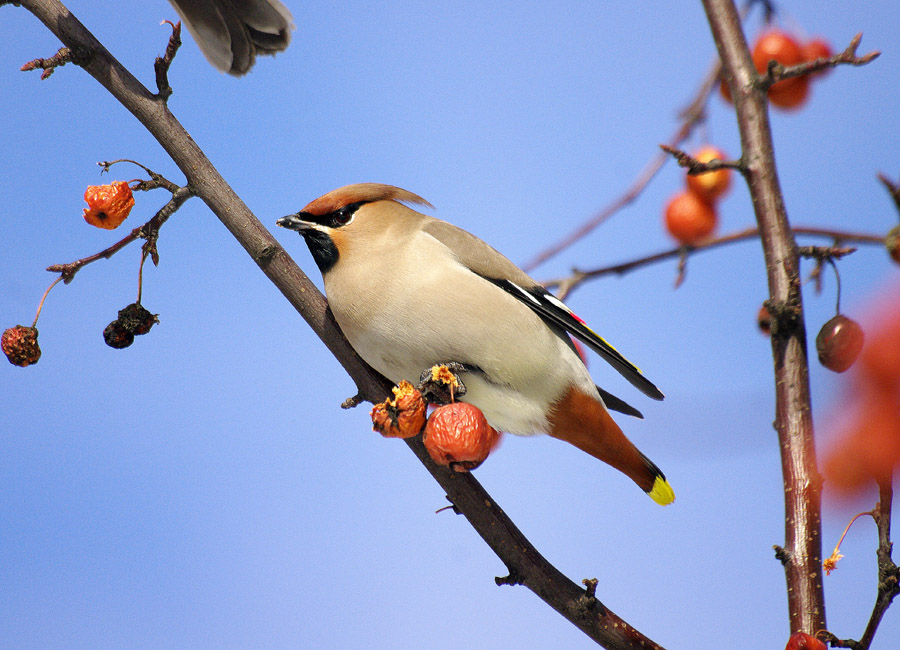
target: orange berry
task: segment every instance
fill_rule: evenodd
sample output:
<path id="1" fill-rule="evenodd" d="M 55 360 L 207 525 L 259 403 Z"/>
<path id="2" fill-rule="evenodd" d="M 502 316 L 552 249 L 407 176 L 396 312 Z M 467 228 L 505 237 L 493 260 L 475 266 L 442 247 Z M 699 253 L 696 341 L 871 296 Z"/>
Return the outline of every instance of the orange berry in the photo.
<path id="1" fill-rule="evenodd" d="M 868 339 L 861 356 L 861 368 L 864 379 L 869 384 L 895 396 L 900 403 L 900 313 L 889 317 L 886 313 L 880 320 L 876 330 Z"/>
<path id="2" fill-rule="evenodd" d="M 89 207 L 84 210 L 84 219 L 90 224 L 97 227 L 111 230 L 116 228 L 126 219 L 134 205 L 134 200 L 131 189 L 125 181 L 117 181 L 107 185 L 90 186 L 85 190 L 84 198 Z"/>
<path id="3" fill-rule="evenodd" d="M 757 39 L 752 52 L 752 60 L 757 71 L 761 74 L 767 73 L 769 61 L 774 60 L 783 66 L 787 67 L 799 64 L 806 61 L 799 43 L 790 35 L 780 29 L 774 29 L 764 33 Z M 809 92 L 809 78 L 805 76 L 782 80 L 778 82 L 769 88 L 768 95 L 769 99 L 772 104 L 781 108 L 790 109 L 798 108 L 805 102 Z"/>
<path id="4" fill-rule="evenodd" d="M 702 198 L 707 202 L 711 202 L 723 196 L 731 186 L 731 169 L 723 168 L 699 174 L 687 175 L 687 186 L 690 191 Z M 714 159 L 725 160 L 726 156 L 722 150 L 710 145 L 706 145 L 693 154 L 693 158 L 705 164 Z"/>
<path id="5" fill-rule="evenodd" d="M 694 245 L 707 237 L 715 230 L 717 223 L 717 215 L 714 207 L 692 192 L 686 191 L 673 196 L 665 208 L 665 224 L 670 234 L 679 242 L 684 245 Z"/>
<path id="6" fill-rule="evenodd" d="M 5 330 L 0 337 L 0 347 L 11 364 L 21 367 L 25 367 L 37 363 L 41 355 L 41 351 L 37 341 L 38 333 L 37 328 L 18 325 Z"/>
<path id="7" fill-rule="evenodd" d="M 402 380 L 399 385 L 393 388 L 394 399 L 375 405 L 370 413 L 373 423 L 373 429 L 385 437 L 391 437 L 408 438 L 416 435 L 421 431 L 426 419 L 426 406 L 421 394 L 408 381 Z"/>
<path id="8" fill-rule="evenodd" d="M 455 402 L 437 408 L 431 415 L 426 424 L 423 442 L 430 456 L 437 464 L 450 467 L 456 471 L 463 472 L 476 468 L 487 458 L 499 439 L 499 433 L 490 426 L 481 410 L 471 404 L 463 402 Z"/>
<path id="9" fill-rule="evenodd" d="M 723 77 L 719 84 L 719 88 L 720 96 L 729 104 L 733 103 L 730 90 L 727 83 Z"/>
<path id="10" fill-rule="evenodd" d="M 809 95 L 810 83 L 810 76 L 803 76 L 783 80 L 778 82 L 769 88 L 768 97 L 771 104 L 780 108 L 789 110 L 799 108 L 805 103 Z"/>
<path id="11" fill-rule="evenodd" d="M 824 38 L 818 37 L 805 43 L 801 46 L 801 50 L 803 58 L 806 62 L 829 58 L 834 54 L 829 44 Z M 828 74 L 832 70 L 829 68 L 825 68 L 817 72 L 811 73 L 810 77 L 820 77 Z"/>

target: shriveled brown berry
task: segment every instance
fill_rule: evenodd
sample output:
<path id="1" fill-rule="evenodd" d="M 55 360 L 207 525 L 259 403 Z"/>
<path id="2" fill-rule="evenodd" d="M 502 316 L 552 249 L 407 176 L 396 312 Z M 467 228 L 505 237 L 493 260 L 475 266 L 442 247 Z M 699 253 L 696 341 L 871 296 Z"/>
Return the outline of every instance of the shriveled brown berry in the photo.
<path id="1" fill-rule="evenodd" d="M 851 367 L 861 352 L 864 341 L 864 333 L 859 324 L 843 315 L 839 314 L 828 321 L 823 325 L 816 338 L 816 347 L 820 363 L 828 369 L 838 373 L 844 372 Z"/>
<path id="2" fill-rule="evenodd" d="M 900 264 L 900 226 L 896 226 L 887 233 L 885 240 L 885 246 L 890 256 L 896 263 Z"/>
<path id="3" fill-rule="evenodd" d="M 438 464 L 450 467 L 456 471 L 463 472 L 475 469 L 486 459 L 497 442 L 500 435 L 488 423 L 483 413 L 474 405 L 462 401 L 438 407 L 431 415 L 426 425 L 423 440 L 426 449 L 433 460 Z"/>
<path id="4" fill-rule="evenodd" d="M 124 328 L 118 320 L 114 320 L 103 331 L 104 340 L 108 346 L 117 349 L 125 348 L 131 345 L 134 341 L 134 333 Z"/>
<path id="5" fill-rule="evenodd" d="M 149 332 L 153 325 L 159 322 L 158 315 L 151 313 L 139 303 L 137 302 L 129 305 L 118 312 L 118 320 L 123 329 L 131 332 L 135 335 L 143 335 Z"/>
<path id="6" fill-rule="evenodd" d="M 95 186 L 90 186 L 85 190 L 84 198 L 89 207 L 84 210 L 84 219 L 90 224 L 97 227 L 111 230 L 116 228 L 126 219 L 134 205 L 132 191 L 127 182 L 117 181 L 107 185 Z"/>
<path id="7" fill-rule="evenodd" d="M 21 367 L 25 367 L 37 363 L 41 356 L 41 352 L 38 342 L 38 330 L 33 327 L 18 325 L 5 330 L 0 338 L 0 346 L 11 364 Z"/>
<path id="8" fill-rule="evenodd" d="M 403 380 L 400 384 L 392 389 L 394 396 L 394 400 L 387 400 L 374 406 L 370 413 L 373 423 L 373 429 L 385 437 L 391 437 L 408 438 L 416 435 L 421 431 L 426 419 L 426 405 L 419 391 L 407 381 Z"/>
<path id="9" fill-rule="evenodd" d="M 763 305 L 760 309 L 757 315 L 757 324 L 760 331 L 767 336 L 771 334 L 772 322 L 772 316 L 768 309 Z"/>
<path id="10" fill-rule="evenodd" d="M 457 374 L 465 370 L 465 365 L 455 362 L 449 362 L 444 364 L 436 364 L 421 373 L 420 380 L 417 388 L 421 393 L 426 402 L 439 405 L 448 404 L 453 402 L 460 397 L 466 394 L 467 389 Z"/>

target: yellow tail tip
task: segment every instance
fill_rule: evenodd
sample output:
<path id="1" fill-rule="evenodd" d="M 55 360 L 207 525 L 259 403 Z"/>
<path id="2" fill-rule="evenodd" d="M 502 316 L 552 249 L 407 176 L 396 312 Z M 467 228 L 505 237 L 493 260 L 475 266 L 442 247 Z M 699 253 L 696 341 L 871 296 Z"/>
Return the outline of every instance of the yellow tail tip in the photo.
<path id="1" fill-rule="evenodd" d="M 654 501 L 660 505 L 665 506 L 671 504 L 675 499 L 675 495 L 671 486 L 665 478 L 661 476 L 657 476 L 651 490 L 647 493 Z"/>

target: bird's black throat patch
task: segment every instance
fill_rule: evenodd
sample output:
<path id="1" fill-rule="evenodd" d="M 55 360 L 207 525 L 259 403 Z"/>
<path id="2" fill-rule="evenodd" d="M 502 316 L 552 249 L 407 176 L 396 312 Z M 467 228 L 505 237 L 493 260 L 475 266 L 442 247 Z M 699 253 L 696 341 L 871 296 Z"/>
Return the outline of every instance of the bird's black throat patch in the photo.
<path id="1" fill-rule="evenodd" d="M 339 253 L 337 248 L 329 235 L 316 229 L 306 229 L 299 232 L 304 238 L 315 262 L 323 275 L 333 268 L 339 258 Z"/>

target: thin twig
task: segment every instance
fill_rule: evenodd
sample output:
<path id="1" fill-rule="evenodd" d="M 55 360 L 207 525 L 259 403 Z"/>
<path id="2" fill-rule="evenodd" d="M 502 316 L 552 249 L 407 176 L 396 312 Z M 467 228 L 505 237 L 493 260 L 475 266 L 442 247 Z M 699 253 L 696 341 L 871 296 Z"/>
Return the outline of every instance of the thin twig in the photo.
<path id="1" fill-rule="evenodd" d="M 678 165 L 687 169 L 687 174 L 692 175 L 700 174 L 721 169 L 734 169 L 742 173 L 744 168 L 743 161 L 739 159 L 730 161 L 714 158 L 705 162 L 699 160 L 679 149 L 662 143 L 659 148 L 671 155 L 675 158 Z"/>
<path id="2" fill-rule="evenodd" d="M 174 195 L 180 188 L 180 186 L 158 173 L 138 162 L 130 159 L 119 159 L 112 161 L 102 161 L 97 163 L 101 168 L 101 174 L 109 172 L 112 165 L 123 163 L 129 163 L 139 167 L 145 171 L 150 177 L 151 181 L 139 180 L 132 187 L 132 191 L 147 191 L 160 188 L 165 189 Z"/>
<path id="3" fill-rule="evenodd" d="M 877 176 L 878 180 L 885 186 L 895 204 L 896 209 L 900 212 L 900 184 L 897 184 L 888 179 L 886 175 L 879 173 Z"/>
<path id="4" fill-rule="evenodd" d="M 67 284 L 71 282 L 78 271 L 85 266 L 101 259 L 108 259 L 125 247 L 137 239 L 145 239 L 155 241 L 158 236 L 159 229 L 168 219 L 193 193 L 187 188 L 179 188 L 168 202 L 147 222 L 141 226 L 134 229 L 124 238 L 98 253 L 64 264 L 55 264 L 47 267 L 47 271 L 61 274 L 61 279 Z M 153 255 L 152 249 L 149 254 Z"/>
<path id="5" fill-rule="evenodd" d="M 56 54 L 48 58 L 37 58 L 22 65 L 19 71 L 29 71 L 37 69 L 42 69 L 41 80 L 45 80 L 50 77 L 57 67 L 60 67 L 70 62 L 81 65 L 89 59 L 90 55 L 90 51 L 84 48 L 69 48 L 63 47 L 58 50 Z"/>
<path id="6" fill-rule="evenodd" d="M 172 31 L 163 57 L 158 57 L 155 59 L 154 66 L 157 89 L 157 97 L 166 102 L 173 92 L 168 80 L 168 71 L 181 44 L 181 20 L 174 24 L 168 20 L 164 20 L 162 24 L 166 24 L 171 25 Z"/>
<path id="7" fill-rule="evenodd" d="M 869 63 L 880 56 L 880 52 L 874 51 L 862 56 L 857 56 L 856 52 L 862 37 L 862 33 L 858 33 L 843 52 L 830 57 L 817 59 L 792 66 L 786 67 L 773 60 L 768 63 L 767 74 L 759 79 L 760 89 L 766 90 L 775 83 L 782 80 L 806 75 L 841 65 L 861 66 Z"/>
<path id="8" fill-rule="evenodd" d="M 664 251 L 617 264 L 588 270 L 575 269 L 570 276 L 547 281 L 542 284 L 548 289 L 556 288 L 558 297 L 563 299 L 582 283 L 610 274 L 621 275 L 648 265 L 674 258 L 682 259 L 695 253 L 759 237 L 759 228 L 749 228 L 744 230 L 714 238 L 692 246 L 678 246 Z M 827 237 L 841 243 L 847 242 L 878 245 L 883 245 L 883 236 L 811 227 L 792 227 L 794 235 Z M 835 245 L 830 247 L 799 247 L 798 252 L 814 258 L 825 256 L 841 257 L 856 250 Z M 679 262 L 679 269 L 685 263 Z"/>

